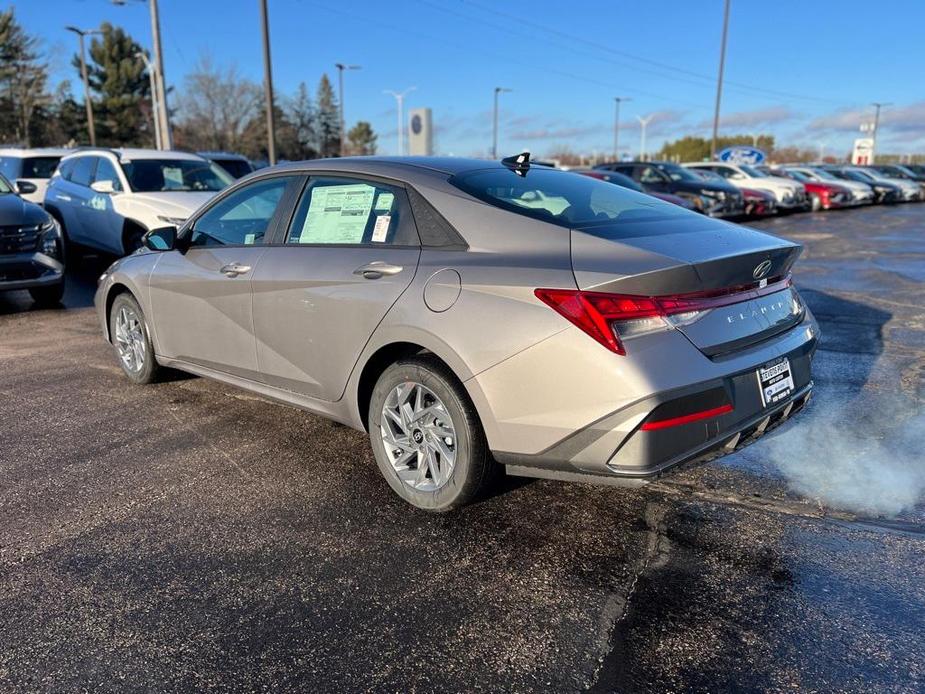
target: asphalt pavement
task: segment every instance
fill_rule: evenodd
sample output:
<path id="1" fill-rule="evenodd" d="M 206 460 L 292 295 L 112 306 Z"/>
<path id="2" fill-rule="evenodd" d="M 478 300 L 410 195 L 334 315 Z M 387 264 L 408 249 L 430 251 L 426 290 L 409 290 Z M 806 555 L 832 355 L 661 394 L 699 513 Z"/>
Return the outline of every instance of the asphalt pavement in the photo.
<path id="1" fill-rule="evenodd" d="M 34 310 L 25 292 L 0 296 L 0 692 L 162 691 L 922 691 L 925 687 L 925 416 L 925 204 L 786 216 L 753 224 L 806 245 L 795 279 L 821 323 L 824 337 L 814 365 L 816 392 L 807 411 L 749 447 L 632 490 L 510 478 L 478 504 L 441 517 L 411 511 L 380 478 L 363 434 L 205 379 L 184 378 L 148 387 L 130 386 L 101 336 L 89 301 L 105 259 L 89 258 L 71 276 L 64 309 Z"/>

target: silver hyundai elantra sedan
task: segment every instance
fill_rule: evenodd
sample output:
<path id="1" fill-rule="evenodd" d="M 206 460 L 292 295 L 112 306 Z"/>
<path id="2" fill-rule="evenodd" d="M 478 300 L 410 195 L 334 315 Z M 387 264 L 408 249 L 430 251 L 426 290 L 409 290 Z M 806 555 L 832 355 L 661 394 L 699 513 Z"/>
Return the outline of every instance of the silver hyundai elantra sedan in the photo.
<path id="1" fill-rule="evenodd" d="M 169 367 L 216 379 L 367 431 L 381 472 L 396 493 L 418 508 L 444 512 L 470 501 L 496 473 L 638 485 L 685 461 L 736 448 L 792 415 L 806 403 L 812 387 L 810 368 L 819 328 L 791 283 L 790 270 L 802 247 L 764 233 L 710 218 L 604 181 L 530 164 L 528 154 L 496 162 L 455 158 L 350 158 L 293 163 L 260 171 L 237 182 L 197 211 L 182 227 L 149 230 L 142 250 L 113 264 L 101 278 L 95 301 L 104 332 L 130 381 L 152 383 Z"/>

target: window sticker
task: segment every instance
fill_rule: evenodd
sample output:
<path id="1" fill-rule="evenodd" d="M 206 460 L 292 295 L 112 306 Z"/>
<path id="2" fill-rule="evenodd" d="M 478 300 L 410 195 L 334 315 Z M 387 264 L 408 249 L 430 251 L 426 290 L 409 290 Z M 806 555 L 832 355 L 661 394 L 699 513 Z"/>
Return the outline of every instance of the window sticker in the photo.
<path id="1" fill-rule="evenodd" d="M 375 242 L 382 243 L 386 241 L 390 225 L 391 215 L 381 215 L 376 218 L 376 220 L 372 236 L 372 241 Z"/>
<path id="2" fill-rule="evenodd" d="M 385 212 L 387 213 L 391 211 L 394 199 L 394 194 L 390 192 L 380 191 L 378 195 L 374 209 L 378 212 Z"/>
<path id="3" fill-rule="evenodd" d="M 166 189 L 177 188 L 184 188 L 184 183 L 183 172 L 181 168 L 177 167 L 162 167 L 163 175 Z"/>
<path id="4" fill-rule="evenodd" d="M 245 234 L 244 243 L 246 245 L 251 245 L 255 244 L 256 240 L 256 234 L 252 233 Z"/>
<path id="5" fill-rule="evenodd" d="M 309 208 L 299 238 L 299 243 L 361 244 L 368 219 L 372 208 L 375 189 L 367 184 L 348 184 L 344 185 L 312 187 Z"/>

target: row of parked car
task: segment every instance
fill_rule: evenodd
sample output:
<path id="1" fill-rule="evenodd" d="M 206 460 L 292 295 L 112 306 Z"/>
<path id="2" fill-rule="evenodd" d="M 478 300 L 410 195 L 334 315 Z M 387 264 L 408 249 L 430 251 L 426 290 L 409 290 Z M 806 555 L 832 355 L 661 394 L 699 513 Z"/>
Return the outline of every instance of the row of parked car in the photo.
<path id="1" fill-rule="evenodd" d="M 917 165 L 886 165 L 864 166 L 790 164 L 775 167 L 711 161 L 680 164 L 660 161 L 636 161 L 603 164 L 591 169 L 580 169 L 576 172 L 657 196 L 696 211 L 713 216 L 726 218 L 759 217 L 785 212 L 826 210 L 867 204 L 907 202 L 925 200 L 925 167 Z"/>
<path id="2" fill-rule="evenodd" d="M 97 148 L 59 149 L 30 149 L 0 148 L 0 289 L 29 289 L 36 301 L 50 303 L 60 301 L 64 290 L 64 265 L 67 249 L 86 247 L 118 256 L 127 255 L 140 248 L 146 231 L 167 226 L 179 226 L 214 195 L 238 178 L 254 171 L 254 165 L 240 154 Z M 768 215 L 788 211 L 828 209 L 866 204 L 921 200 L 925 197 L 925 167 L 889 165 L 867 167 L 790 165 L 775 168 L 718 162 L 675 163 L 654 161 L 617 162 L 575 172 L 646 193 L 714 217 L 733 218 Z"/>

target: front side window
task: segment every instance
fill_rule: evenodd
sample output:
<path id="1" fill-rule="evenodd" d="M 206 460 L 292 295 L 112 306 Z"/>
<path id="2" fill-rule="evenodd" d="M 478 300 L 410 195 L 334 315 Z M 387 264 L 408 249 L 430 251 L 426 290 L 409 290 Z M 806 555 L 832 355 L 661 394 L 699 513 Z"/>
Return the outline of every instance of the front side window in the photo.
<path id="1" fill-rule="evenodd" d="M 642 168 L 639 178 L 640 182 L 651 184 L 664 182 L 664 178 L 661 173 L 652 166 L 646 166 Z"/>
<path id="2" fill-rule="evenodd" d="M 0 173 L 8 179 L 11 180 L 18 178 L 19 166 L 20 159 L 13 157 L 2 157 L 0 160 Z"/>
<path id="3" fill-rule="evenodd" d="M 116 168 L 110 160 L 106 158 L 100 158 L 94 177 L 94 182 L 105 181 L 111 181 L 115 191 L 122 191 L 122 186 Z"/>
<path id="4" fill-rule="evenodd" d="M 4 176 L 0 175 L 0 194 L 9 194 L 13 192 L 12 184 L 7 180 Z"/>
<path id="5" fill-rule="evenodd" d="M 419 245 L 417 234 L 403 190 L 392 186 L 355 179 L 328 177 L 310 178 L 287 237 L 287 243 L 305 245 Z"/>
<path id="6" fill-rule="evenodd" d="M 491 169 L 475 171 L 452 177 L 449 182 L 465 192 L 485 202 L 521 215 L 564 226 L 583 226 L 635 220 L 657 221 L 688 213 L 682 208 L 643 194 L 593 178 L 563 171 L 531 168 L 524 177 L 506 169 Z"/>
<path id="7" fill-rule="evenodd" d="M 216 204 L 207 211 L 194 223 L 190 245 L 195 246 L 240 245 L 257 245 L 265 242 L 265 236 L 275 215 L 286 188 L 296 178 L 291 176 L 280 176 L 255 182 L 241 188 Z"/>
<path id="8" fill-rule="evenodd" d="M 165 192 L 180 191 L 213 192 L 220 191 L 233 181 L 232 177 L 220 167 L 208 161 L 191 159 L 139 159 L 123 161 L 122 165 L 131 189 L 137 192 Z"/>
<path id="9" fill-rule="evenodd" d="M 682 181 L 680 180 L 695 182 L 697 181 L 696 175 L 689 170 L 677 164 L 669 163 L 657 164 L 657 168 L 663 173 L 667 175 L 674 181 Z"/>
<path id="10" fill-rule="evenodd" d="M 83 186 L 89 186 L 93 180 L 98 158 L 93 156 L 84 156 L 78 158 L 72 170 L 70 171 L 69 180 L 74 183 Z"/>

